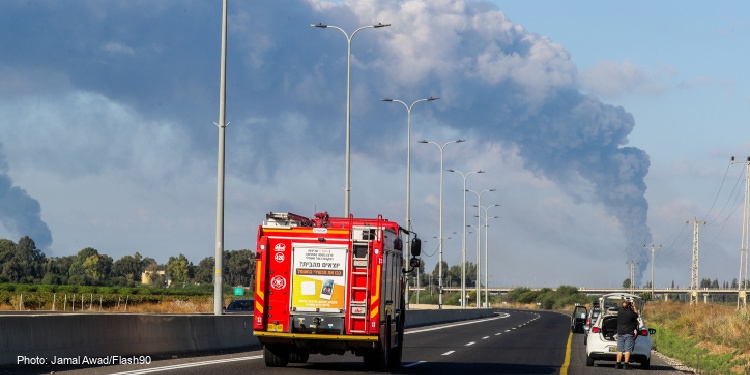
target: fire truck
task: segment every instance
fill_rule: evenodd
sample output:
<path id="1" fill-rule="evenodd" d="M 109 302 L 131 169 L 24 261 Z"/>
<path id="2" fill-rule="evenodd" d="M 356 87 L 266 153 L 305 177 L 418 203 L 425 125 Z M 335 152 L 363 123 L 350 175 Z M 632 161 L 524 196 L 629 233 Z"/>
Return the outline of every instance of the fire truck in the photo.
<path id="1" fill-rule="evenodd" d="M 281 367 L 291 363 L 306 363 L 310 354 L 342 355 L 349 351 L 358 356 L 363 356 L 366 366 L 376 369 L 385 369 L 400 366 L 403 348 L 405 313 L 405 274 L 420 266 L 421 241 L 415 236 L 411 243 L 410 269 L 406 271 L 404 263 L 402 233 L 410 233 L 394 222 L 381 218 L 330 217 L 327 213 L 319 213 L 313 218 L 282 212 L 270 212 L 259 227 L 257 239 L 254 333 L 263 347 L 265 366 Z"/>

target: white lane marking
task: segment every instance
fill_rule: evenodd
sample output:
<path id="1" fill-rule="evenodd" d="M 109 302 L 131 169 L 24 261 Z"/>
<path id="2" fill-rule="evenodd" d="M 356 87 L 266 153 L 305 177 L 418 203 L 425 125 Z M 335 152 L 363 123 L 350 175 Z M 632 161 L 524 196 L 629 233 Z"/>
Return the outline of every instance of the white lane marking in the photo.
<path id="1" fill-rule="evenodd" d="M 444 356 L 450 355 L 454 353 L 456 351 L 448 351 L 448 352 L 441 354 Z"/>
<path id="2" fill-rule="evenodd" d="M 112 374 L 113 375 L 139 375 L 169 370 L 178 369 L 208 365 L 220 363 L 259 359 L 263 358 L 262 354 L 257 356 L 253 356 L 236 358 L 231 358 L 198 362 L 180 364 L 165 366 L 149 368 L 145 369 L 124 371 Z"/>
<path id="3" fill-rule="evenodd" d="M 473 321 L 459 323 L 453 324 L 437 327 L 421 329 L 407 331 L 403 334 L 408 334 L 426 332 L 430 331 L 443 329 L 448 328 L 477 323 L 481 323 L 494 320 L 507 318 L 511 315 L 504 312 L 504 316 L 500 316 L 491 318 L 484 319 Z"/>
<path id="4" fill-rule="evenodd" d="M 468 346 L 466 347 L 474 345 L 475 343 L 476 342 L 472 341 L 470 342 L 464 346 Z"/>
<path id="5" fill-rule="evenodd" d="M 491 336 L 485 336 L 481 339 L 486 339 L 490 337 Z"/>
<path id="6" fill-rule="evenodd" d="M 510 330 L 506 330 L 503 332 L 507 332 L 505 333 L 510 332 Z"/>
<path id="7" fill-rule="evenodd" d="M 426 363 L 426 361 L 417 361 L 419 362 L 415 362 L 405 365 L 402 366 L 404 367 L 410 367 Z"/>
<path id="8" fill-rule="evenodd" d="M 499 332 L 494 335 L 501 335 L 501 333 Z"/>

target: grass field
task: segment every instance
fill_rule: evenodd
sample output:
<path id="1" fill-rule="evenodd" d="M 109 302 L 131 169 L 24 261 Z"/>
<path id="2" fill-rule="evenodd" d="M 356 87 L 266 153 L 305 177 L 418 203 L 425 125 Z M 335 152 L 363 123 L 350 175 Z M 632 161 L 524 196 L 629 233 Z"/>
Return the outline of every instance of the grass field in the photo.
<path id="1" fill-rule="evenodd" d="M 654 342 L 654 349 L 697 370 L 699 374 L 735 374 L 750 375 L 750 318 L 748 310 L 737 310 L 736 305 L 705 304 L 699 303 L 692 306 L 688 303 L 652 301 L 646 304 L 643 314 L 649 327 L 657 329 L 657 334 L 653 336 Z"/>

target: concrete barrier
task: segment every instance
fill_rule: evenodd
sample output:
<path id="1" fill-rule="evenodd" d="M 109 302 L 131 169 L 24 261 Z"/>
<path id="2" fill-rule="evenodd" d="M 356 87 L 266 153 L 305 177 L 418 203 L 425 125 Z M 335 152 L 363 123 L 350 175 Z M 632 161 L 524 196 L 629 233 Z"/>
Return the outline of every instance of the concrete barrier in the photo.
<path id="1" fill-rule="evenodd" d="M 243 348 L 259 344 L 252 332 L 252 316 L 234 315 L 219 316 L 207 315 L 163 315 L 114 313 L 110 314 L 95 314 L 89 313 L 73 314 L 60 314 L 28 315 L 0 315 L 0 366 L 17 365 L 20 360 L 27 364 L 49 364 L 56 358 L 71 358 L 81 365 L 82 357 L 101 358 L 116 356 L 124 358 L 171 353 Z M 492 316 L 492 309 L 457 309 L 425 310 L 407 310 L 406 326 L 411 327 L 455 321 L 475 319 Z"/>
<path id="2" fill-rule="evenodd" d="M 259 343 L 252 333 L 252 316 L 170 315 L 123 314 L 63 314 L 65 315 L 0 316 L 0 365 L 19 365 L 19 358 L 39 358 L 49 363 L 56 357 L 65 358 L 84 356 L 98 358 L 110 356 L 141 356 L 177 352 L 190 352 L 244 347 Z"/>

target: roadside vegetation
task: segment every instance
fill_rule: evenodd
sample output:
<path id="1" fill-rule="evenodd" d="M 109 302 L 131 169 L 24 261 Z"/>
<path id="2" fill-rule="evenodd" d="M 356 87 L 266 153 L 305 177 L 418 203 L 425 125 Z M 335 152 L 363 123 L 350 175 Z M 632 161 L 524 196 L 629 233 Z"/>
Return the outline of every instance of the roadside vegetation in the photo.
<path id="1" fill-rule="evenodd" d="M 707 304 L 699 303 L 692 306 L 688 303 L 677 301 L 652 301 L 646 305 L 644 315 L 649 326 L 658 330 L 653 337 L 655 350 L 680 361 L 684 364 L 695 369 L 700 374 L 737 374 L 750 375 L 750 315 L 747 309 L 737 309 L 736 304 Z"/>

